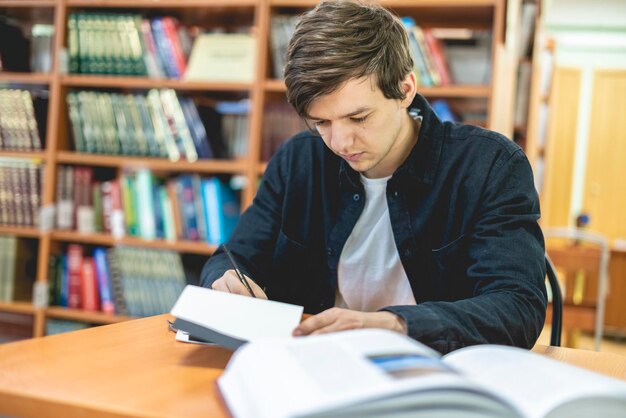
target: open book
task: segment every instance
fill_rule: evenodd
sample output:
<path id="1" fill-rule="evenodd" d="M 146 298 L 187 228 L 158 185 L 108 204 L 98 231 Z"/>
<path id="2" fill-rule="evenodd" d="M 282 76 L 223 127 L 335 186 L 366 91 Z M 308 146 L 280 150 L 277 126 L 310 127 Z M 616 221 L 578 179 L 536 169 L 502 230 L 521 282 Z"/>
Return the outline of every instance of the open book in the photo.
<path id="1" fill-rule="evenodd" d="M 338 417 L 453 417 L 626 417 L 626 382 L 604 376 L 521 349 L 503 346 L 487 345 L 464 348 L 443 356 L 414 340 L 391 331 L 368 329 L 296 338 L 262 339 L 242 346 L 234 354 L 218 382 L 219 388 L 234 418 Z"/>

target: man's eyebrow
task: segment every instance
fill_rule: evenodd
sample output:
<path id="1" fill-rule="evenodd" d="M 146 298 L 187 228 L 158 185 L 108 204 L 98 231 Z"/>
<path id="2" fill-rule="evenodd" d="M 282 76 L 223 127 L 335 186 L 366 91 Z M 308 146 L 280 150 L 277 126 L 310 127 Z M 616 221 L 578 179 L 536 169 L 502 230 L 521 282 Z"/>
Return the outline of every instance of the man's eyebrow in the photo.
<path id="1" fill-rule="evenodd" d="M 360 107 L 355 110 L 344 115 L 340 116 L 340 119 L 349 118 L 362 113 L 370 110 L 370 107 L 364 106 Z M 308 119 L 315 120 L 326 120 L 322 118 L 318 118 L 312 115 L 308 115 Z"/>

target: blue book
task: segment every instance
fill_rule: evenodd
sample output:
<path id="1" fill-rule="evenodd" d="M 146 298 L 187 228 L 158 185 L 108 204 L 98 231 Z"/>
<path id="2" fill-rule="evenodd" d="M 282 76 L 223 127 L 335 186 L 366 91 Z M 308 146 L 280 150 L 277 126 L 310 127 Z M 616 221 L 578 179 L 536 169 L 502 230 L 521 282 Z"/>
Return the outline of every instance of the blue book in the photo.
<path id="1" fill-rule="evenodd" d="M 433 109 L 439 118 L 443 121 L 457 122 L 458 121 L 448 104 L 445 100 L 435 100 L 430 103 Z"/>
<path id="2" fill-rule="evenodd" d="M 188 98 L 181 98 L 179 101 L 186 121 L 196 149 L 199 159 L 209 159 L 214 157 L 213 151 L 211 148 L 206 130 L 203 124 L 193 100 Z"/>
<path id="3" fill-rule="evenodd" d="M 69 276 L 68 263 L 68 259 L 67 255 L 62 255 L 61 258 L 62 272 L 61 279 L 61 283 L 59 297 L 60 295 L 59 301 L 59 305 L 63 307 L 67 307 L 69 298 Z"/>
<path id="4" fill-rule="evenodd" d="M 106 249 L 101 247 L 96 247 L 93 252 L 93 256 L 96 270 L 96 278 L 98 286 L 101 304 L 101 310 L 105 313 L 114 314 L 115 311 L 112 286 L 107 262 Z"/>
<path id="5" fill-rule="evenodd" d="M 179 208 L 183 225 L 184 237 L 190 240 L 198 240 L 200 236 L 199 233 L 196 216 L 196 208 L 195 204 L 193 183 L 191 175 L 181 175 L 176 180 L 176 192 L 179 203 Z"/>
<path id="6" fill-rule="evenodd" d="M 171 44 L 171 43 L 166 33 L 162 22 L 163 18 L 154 18 L 151 23 L 152 32 L 158 55 L 158 56 L 168 78 L 180 78 L 181 74 L 179 74 Z"/>
<path id="7" fill-rule="evenodd" d="M 220 213 L 217 197 L 216 178 L 206 178 L 202 180 L 202 201 L 203 199 L 205 209 L 204 214 L 206 229 L 206 241 L 210 243 L 210 244 L 219 245 L 220 241 L 219 211 Z"/>

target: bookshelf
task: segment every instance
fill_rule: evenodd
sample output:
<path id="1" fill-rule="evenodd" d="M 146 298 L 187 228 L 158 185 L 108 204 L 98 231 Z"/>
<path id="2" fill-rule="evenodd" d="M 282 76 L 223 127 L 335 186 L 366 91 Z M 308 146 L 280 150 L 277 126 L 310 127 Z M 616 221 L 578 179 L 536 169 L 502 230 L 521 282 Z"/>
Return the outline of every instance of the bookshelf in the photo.
<path id="1" fill-rule="evenodd" d="M 253 201 L 259 179 L 267 165 L 264 145 L 269 141 L 266 136 L 271 124 L 263 117 L 269 105 L 286 105 L 284 82 L 272 72 L 272 18 L 278 15 L 298 15 L 316 4 L 313 0 L 15 0 L 0 0 L 0 15 L 17 16 L 31 23 L 43 22 L 54 25 L 51 71 L 47 73 L 0 71 L 0 88 L 19 86 L 35 89 L 45 89 L 48 98 L 47 121 L 43 150 L 34 152 L 0 151 L 0 158 L 33 158 L 42 163 L 41 207 L 46 208 L 55 207 L 59 174 L 62 167 L 91 166 L 101 182 L 116 178 L 129 169 L 147 169 L 166 178 L 188 173 L 195 175 L 238 177 L 242 186 L 240 197 L 241 208 L 245 208 Z M 86 90 L 107 93 L 123 93 L 144 94 L 153 89 L 172 89 L 182 96 L 200 101 L 249 99 L 247 154 L 233 158 L 201 159 L 194 162 L 154 157 L 78 153 L 74 148 L 66 98 L 68 93 Z M 256 40 L 256 63 L 253 80 L 249 82 L 212 82 L 142 76 L 68 73 L 68 18 L 74 13 L 92 13 L 104 14 L 131 13 L 145 17 L 172 16 L 184 24 L 206 30 L 219 28 L 249 27 Z M 500 47 L 504 41 L 506 1 L 499 0 L 381 0 L 382 4 L 401 16 L 411 16 L 418 25 L 427 28 L 458 28 L 489 33 L 489 42 L 484 65 L 490 76 L 482 82 L 419 87 L 419 92 L 429 99 L 446 99 L 455 111 L 472 110 L 465 120 L 492 128 L 502 115 L 493 99 L 499 95 L 498 86 L 494 81 Z M 49 286 L 48 265 L 51 255 L 61 254 L 69 244 L 80 244 L 89 247 L 115 247 L 119 245 L 175 251 L 192 260 L 193 268 L 200 270 L 203 261 L 215 251 L 216 245 L 190 240 L 144 239 L 132 236 L 116 237 L 103 232 L 89 233 L 58 229 L 48 221 L 39 228 L 0 226 L 0 235 L 8 235 L 36 241 L 36 283 Z M 54 306 L 47 307 L 27 302 L 1 302 L 0 311 L 33 316 L 33 337 L 45 335 L 46 318 L 64 319 L 99 324 L 123 321 L 129 317 Z M 473 116 L 477 108 L 480 114 L 477 118 Z"/>

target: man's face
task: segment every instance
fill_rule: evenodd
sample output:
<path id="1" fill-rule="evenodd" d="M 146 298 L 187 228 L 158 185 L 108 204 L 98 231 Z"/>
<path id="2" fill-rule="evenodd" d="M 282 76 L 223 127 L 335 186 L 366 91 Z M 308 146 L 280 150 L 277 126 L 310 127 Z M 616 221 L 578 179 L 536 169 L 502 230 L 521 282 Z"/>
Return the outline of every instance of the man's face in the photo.
<path id="1" fill-rule="evenodd" d="M 370 178 L 378 178 L 391 175 L 404 162 L 415 142 L 415 133 L 412 120 L 406 110 L 415 95 L 415 77 L 411 73 L 403 82 L 403 87 L 407 95 L 404 100 L 386 99 L 377 85 L 376 80 L 373 76 L 349 80 L 337 90 L 314 101 L 309 108 L 309 123 L 318 131 L 324 142 L 333 152 L 342 158 L 355 170 Z"/>

